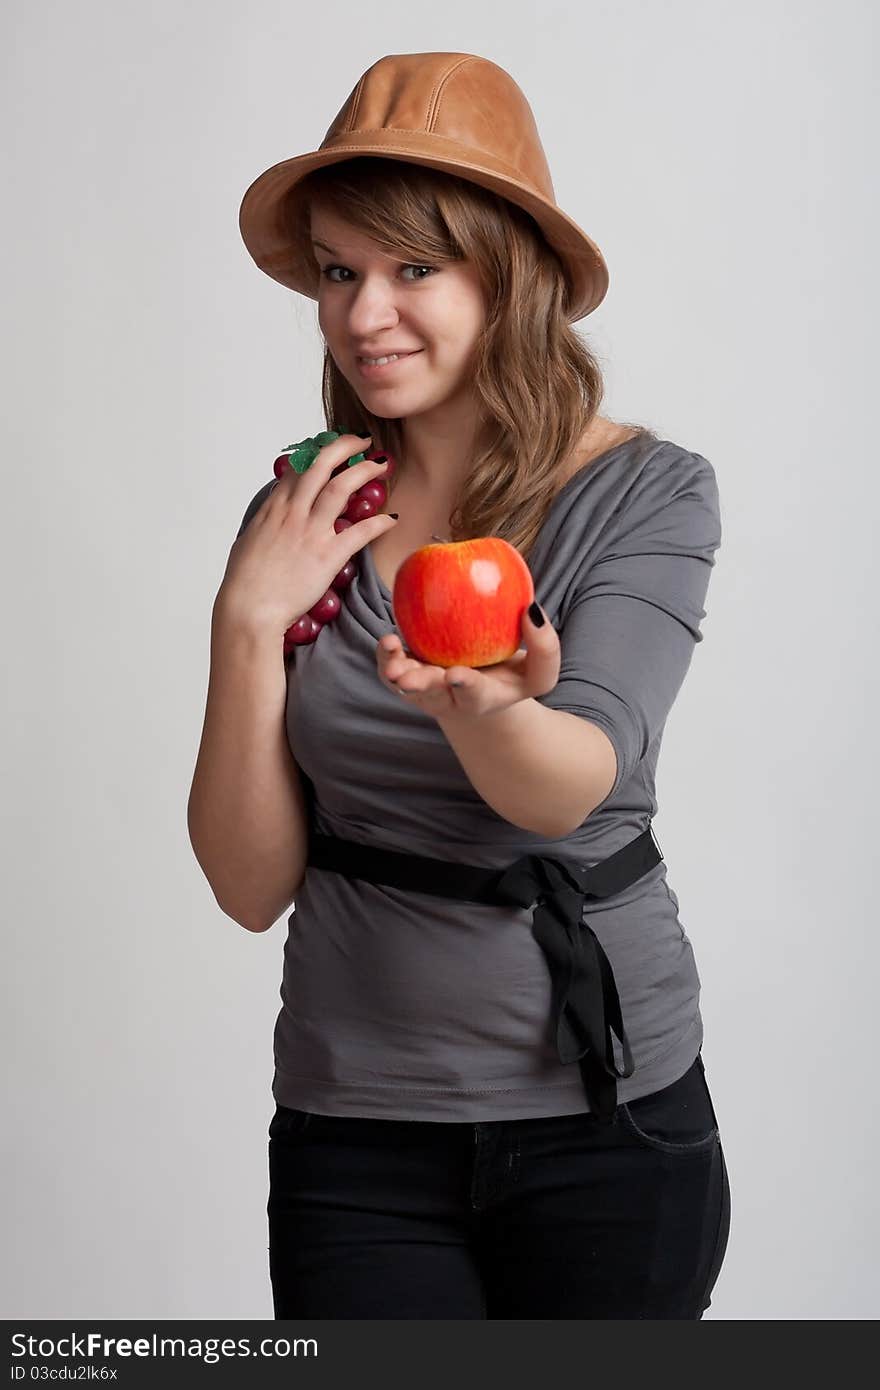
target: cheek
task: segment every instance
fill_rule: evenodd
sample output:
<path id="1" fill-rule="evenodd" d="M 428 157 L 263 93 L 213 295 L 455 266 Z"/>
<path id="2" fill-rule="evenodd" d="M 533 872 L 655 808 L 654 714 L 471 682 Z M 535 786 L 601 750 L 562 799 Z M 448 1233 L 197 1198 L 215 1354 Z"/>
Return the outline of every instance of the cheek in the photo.
<path id="1" fill-rule="evenodd" d="M 468 352 L 476 342 L 484 323 L 485 317 L 480 305 L 476 303 L 472 295 L 463 294 L 455 305 L 450 317 L 450 324 L 454 326 L 454 339 L 459 352 Z"/>

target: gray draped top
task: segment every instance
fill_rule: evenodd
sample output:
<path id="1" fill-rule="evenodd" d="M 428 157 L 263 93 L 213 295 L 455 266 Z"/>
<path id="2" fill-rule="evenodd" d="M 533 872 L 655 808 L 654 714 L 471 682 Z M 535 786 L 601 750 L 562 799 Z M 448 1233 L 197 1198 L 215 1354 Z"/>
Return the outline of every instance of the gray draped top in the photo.
<path id="1" fill-rule="evenodd" d="M 701 629 L 710 575 L 721 540 L 720 504 L 714 469 L 706 459 L 671 442 L 640 434 L 609 450 L 576 473 L 555 496 L 529 559 L 538 600 L 561 636 L 562 662 L 558 685 L 539 702 L 590 720 L 607 734 L 617 753 L 617 775 L 612 791 L 573 834 L 550 841 L 503 820 L 475 791 L 435 719 L 381 684 L 375 650 L 382 635 L 395 629 L 391 596 L 376 573 L 368 544 L 353 556 L 360 573 L 346 592 L 339 617 L 288 658 L 287 732 L 293 755 L 315 790 L 315 827 L 322 833 L 390 849 L 498 869 L 529 853 L 547 853 L 583 866 L 598 863 L 640 834 L 656 814 L 655 772 L 665 723 L 687 673 Z M 579 1068 L 561 1063 L 552 1037 L 550 981 L 546 960 L 531 931 L 532 910 L 460 901 L 357 881 L 310 866 L 289 917 L 274 1043 L 274 1098 L 283 1105 L 333 1115 L 460 1121 L 558 1115 L 589 1110 Z M 585 915 L 612 964 L 636 1071 L 617 1085 L 620 1102 L 666 1087 L 688 1070 L 702 1043 L 699 975 L 663 861 L 623 893 L 585 905 Z M 246 509 L 239 535 L 268 496 L 274 477 L 259 490 Z"/>

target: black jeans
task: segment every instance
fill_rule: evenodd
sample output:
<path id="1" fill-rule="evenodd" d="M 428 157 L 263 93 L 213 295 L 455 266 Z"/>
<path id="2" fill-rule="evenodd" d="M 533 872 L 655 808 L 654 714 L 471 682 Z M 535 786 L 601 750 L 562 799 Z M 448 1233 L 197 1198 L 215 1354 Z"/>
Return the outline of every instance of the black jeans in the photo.
<path id="1" fill-rule="evenodd" d="M 659 1092 L 619 1106 L 613 1123 L 603 1128 L 589 1113 L 476 1123 L 416 1121 L 330 1116 L 278 1106 L 269 1127 L 269 1260 L 275 1318 L 372 1319 L 700 1319 L 707 1307 L 727 1248 L 730 1217 L 729 1182 L 716 1118 L 699 1055 L 684 1076 Z"/>

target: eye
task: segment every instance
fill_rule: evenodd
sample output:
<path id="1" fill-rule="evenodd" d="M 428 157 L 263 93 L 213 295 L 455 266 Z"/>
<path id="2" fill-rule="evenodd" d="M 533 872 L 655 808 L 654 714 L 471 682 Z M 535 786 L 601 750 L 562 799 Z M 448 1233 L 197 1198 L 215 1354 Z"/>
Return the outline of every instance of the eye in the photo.
<path id="1" fill-rule="evenodd" d="M 337 265 L 328 265 L 321 270 L 321 275 L 332 283 L 347 283 L 332 278 L 331 272 L 339 270 L 348 274 L 352 273 L 345 267 Z M 405 270 L 423 270 L 427 271 L 431 274 L 436 273 L 436 268 L 429 265 L 406 264 L 401 267 Z M 428 278 L 428 276 L 417 276 L 417 280 Z"/>

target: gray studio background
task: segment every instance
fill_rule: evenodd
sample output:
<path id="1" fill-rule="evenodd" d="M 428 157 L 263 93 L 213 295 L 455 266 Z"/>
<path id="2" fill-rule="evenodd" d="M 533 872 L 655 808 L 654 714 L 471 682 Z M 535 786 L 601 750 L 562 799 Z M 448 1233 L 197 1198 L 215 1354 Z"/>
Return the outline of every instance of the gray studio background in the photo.
<path id="1" fill-rule="evenodd" d="M 386 53 L 438 50 L 476 52 L 506 67 L 532 102 L 560 203 L 605 251 L 612 279 L 605 303 L 577 327 L 600 352 L 608 377 L 607 415 L 643 423 L 714 462 L 725 528 L 694 662 L 668 724 L 658 774 L 657 832 L 701 975 L 707 1069 L 733 1186 L 730 1242 L 709 1319 L 868 1319 L 877 1317 L 875 1051 L 877 940 L 869 928 L 877 780 L 874 528 L 878 496 L 873 427 L 878 232 L 869 129 L 875 121 L 876 9 L 866 3 L 575 3 L 508 6 L 451 0 L 435 15 L 405 3 L 320 7 L 283 3 L 16 3 L 5 6 L 2 19 L 3 379 L 3 1233 L 0 1317 L 36 1319 L 272 1318 L 265 1211 L 272 1052 L 286 922 L 254 937 L 222 915 L 189 847 L 185 810 L 204 716 L 211 608 L 242 513 L 285 443 L 322 429 L 317 309 L 258 272 L 240 240 L 236 214 L 246 186 L 270 163 L 315 148 L 362 71 Z"/>

